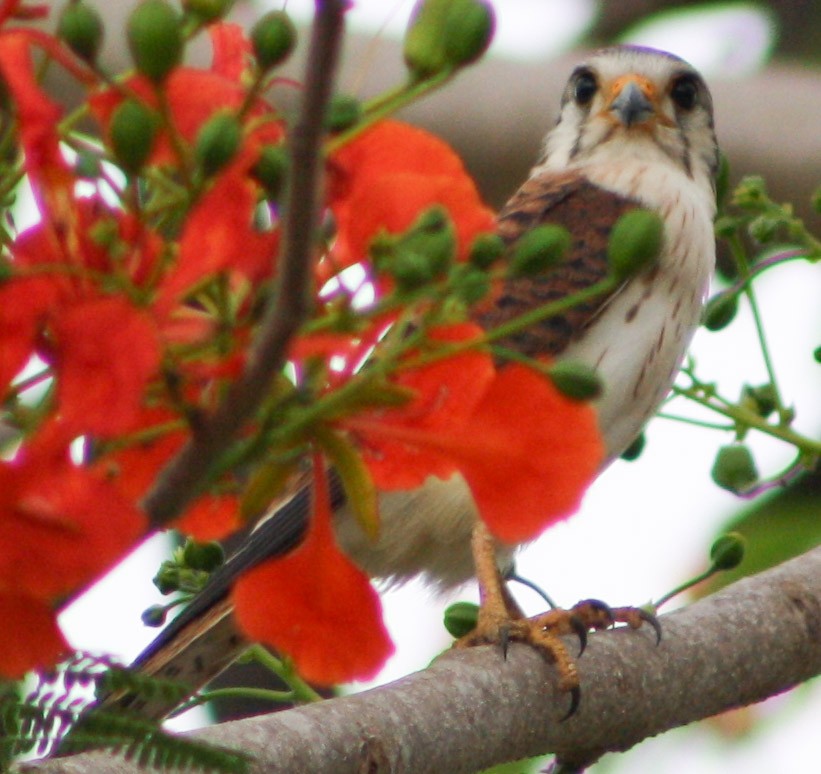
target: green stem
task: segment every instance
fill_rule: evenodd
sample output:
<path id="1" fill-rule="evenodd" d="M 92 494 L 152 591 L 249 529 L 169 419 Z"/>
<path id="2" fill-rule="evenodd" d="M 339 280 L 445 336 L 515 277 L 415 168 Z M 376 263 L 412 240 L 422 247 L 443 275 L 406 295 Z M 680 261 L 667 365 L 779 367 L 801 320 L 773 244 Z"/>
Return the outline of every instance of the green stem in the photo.
<path id="1" fill-rule="evenodd" d="M 385 93 L 365 105 L 365 114 L 359 122 L 349 129 L 335 136 L 325 144 L 325 155 L 330 155 L 341 147 L 349 142 L 373 124 L 390 115 L 421 96 L 441 86 L 455 75 L 456 70 L 445 70 L 427 79 L 421 80 L 411 80 L 399 87 Z"/>
<path id="2" fill-rule="evenodd" d="M 683 583 L 661 597 L 656 601 L 652 603 L 652 607 L 656 610 L 676 596 L 698 584 L 708 579 L 717 572 L 717 568 L 711 565 L 706 571 Z"/>
<path id="3" fill-rule="evenodd" d="M 756 296 L 751 283 L 752 272 L 743 247 L 737 235 L 728 240 L 732 254 L 744 281 L 744 292 L 749 302 L 763 359 L 773 391 L 779 417 L 783 424 L 787 413 L 784 406 L 774 368 L 769 346 L 767 342 L 762 319 Z"/>
<path id="4" fill-rule="evenodd" d="M 290 687 L 291 699 L 296 702 L 312 702 L 321 701 L 323 697 L 301 678 L 288 661 L 277 658 L 261 645 L 255 643 L 246 651 L 246 655 L 278 676 Z"/>
<path id="5" fill-rule="evenodd" d="M 815 457 L 821 456 L 821 442 L 803 436 L 784 425 L 773 425 L 755 413 L 742 408 L 734 404 L 727 403 L 716 397 L 714 399 L 722 402 L 718 405 L 713 399 L 696 394 L 692 389 L 681 388 L 674 385 L 672 389 L 674 393 L 697 403 L 715 412 L 734 420 L 738 424 L 761 432 L 789 443 L 808 455 Z"/>

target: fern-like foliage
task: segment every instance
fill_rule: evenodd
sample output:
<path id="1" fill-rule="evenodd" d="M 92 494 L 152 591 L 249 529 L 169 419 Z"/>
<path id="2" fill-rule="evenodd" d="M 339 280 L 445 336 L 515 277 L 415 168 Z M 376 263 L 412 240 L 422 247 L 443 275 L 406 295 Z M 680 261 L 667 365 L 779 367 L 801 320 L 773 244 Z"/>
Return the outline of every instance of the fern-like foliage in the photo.
<path id="1" fill-rule="evenodd" d="M 41 674 L 33 690 L 25 697 L 19 685 L 0 683 L 0 771 L 7 771 L 18 756 L 32 754 L 41 757 L 57 752 L 61 755 L 96 749 L 110 750 L 153 770 L 184 770 L 238 774 L 248 771 L 250 762 L 247 756 L 202 742 L 177 736 L 164 731 L 157 722 L 130 713 L 125 710 L 104 708 L 97 703 L 98 697 L 125 694 L 148 698 L 163 697 L 180 701 L 191 693 L 184 684 L 139 675 L 105 657 L 77 653 L 50 674 Z"/>

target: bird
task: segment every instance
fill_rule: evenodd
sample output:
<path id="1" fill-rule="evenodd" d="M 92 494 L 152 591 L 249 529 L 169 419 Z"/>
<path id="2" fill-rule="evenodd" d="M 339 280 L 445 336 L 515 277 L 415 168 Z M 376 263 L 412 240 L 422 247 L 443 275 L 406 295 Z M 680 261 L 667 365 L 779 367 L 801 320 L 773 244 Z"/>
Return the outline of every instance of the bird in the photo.
<path id="1" fill-rule="evenodd" d="M 633 442 L 669 391 L 700 318 L 715 262 L 715 181 L 719 160 L 711 95 L 702 75 L 677 55 L 645 47 L 622 45 L 597 50 L 573 70 L 562 95 L 557 123 L 546 135 L 542 157 L 496 218 L 498 233 L 510 249 L 531 228 L 552 222 L 569 229 L 573 242 L 563 265 L 542 275 L 507 279 L 492 304 L 476 311 L 473 320 L 488 331 L 529 309 L 586 288 L 607 275 L 607 240 L 618 218 L 637 207 L 655 211 L 664 223 L 664 239 L 658 261 L 607 295 L 539 323 L 499 343 L 528 356 L 570 359 L 596 369 L 604 388 L 594 403 L 606 451 L 605 467 Z M 365 536 L 349 512 L 340 482 L 331 475 L 331 495 L 337 541 L 345 552 L 372 577 L 396 584 L 416 576 L 443 590 L 478 576 L 482 602 L 477 629 L 463 644 L 521 639 L 542 648 L 560 668 L 560 687 L 578 695 L 578 675 L 557 635 L 603 626 L 616 619 L 639 625 L 634 608 L 611 610 L 595 603 L 581 603 L 566 614 L 556 611 L 525 620 L 507 591 L 502 577 L 516 547 L 500 545 L 481 522 L 464 479 L 458 473 L 446 480 L 431 478 L 415 490 L 380 494 L 381 530 L 377 539 Z M 201 686 L 234 661 L 248 644 L 233 621 L 228 591 L 237 577 L 260 562 L 293 549 L 304 535 L 311 505 L 306 488 L 291 493 L 273 514 L 245 536 L 237 550 L 215 571 L 206 587 L 132 664 L 143 672 Z M 146 716 L 161 716 L 171 709 L 163 698 L 120 697 L 120 703 Z"/>

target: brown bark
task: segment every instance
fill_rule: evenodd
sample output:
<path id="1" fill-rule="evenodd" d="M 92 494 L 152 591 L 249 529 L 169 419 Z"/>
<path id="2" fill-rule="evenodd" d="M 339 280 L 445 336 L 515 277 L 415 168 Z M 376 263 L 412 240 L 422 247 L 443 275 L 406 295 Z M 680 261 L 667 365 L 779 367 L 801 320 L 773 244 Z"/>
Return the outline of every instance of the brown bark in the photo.
<path id="1" fill-rule="evenodd" d="M 659 647 L 651 630 L 618 630 L 592 635 L 587 650 L 578 662 L 582 683 L 582 703 L 576 715 L 563 722 L 569 697 L 557 693 L 553 668 L 527 646 L 513 645 L 506 662 L 493 646 L 449 652 L 424 671 L 364 693 L 278 713 L 228 723 L 196 732 L 199 737 L 255 755 L 255 772 L 299 773 L 332 771 L 336 774 L 436 773 L 467 774 L 501 762 L 552 752 L 568 764 L 584 767 L 610 751 L 625 751 L 645 738 L 782 692 L 821 673 L 821 546 L 774 569 L 739 582 L 710 597 L 661 618 L 665 634 Z M 44 774 L 136 772 L 140 769 L 104 753 L 91 753 L 24 767 Z"/>

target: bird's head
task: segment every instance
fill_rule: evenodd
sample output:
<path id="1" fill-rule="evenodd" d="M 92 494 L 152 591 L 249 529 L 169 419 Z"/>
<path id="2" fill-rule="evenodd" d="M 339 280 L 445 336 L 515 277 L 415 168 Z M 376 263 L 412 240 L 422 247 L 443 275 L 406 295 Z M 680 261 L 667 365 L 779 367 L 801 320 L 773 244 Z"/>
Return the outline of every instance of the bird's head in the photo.
<path id="1" fill-rule="evenodd" d="M 653 49 L 633 46 L 619 46 L 602 49 L 573 71 L 564 92 L 558 122 L 546 139 L 544 166 L 556 169 L 602 160 L 606 162 L 616 157 L 634 156 L 648 161 L 662 159 L 675 165 L 695 180 L 712 186 L 718 162 L 718 153 L 713 121 L 712 100 L 707 86 L 696 70 L 683 60 L 671 54 Z"/>

